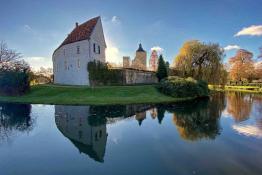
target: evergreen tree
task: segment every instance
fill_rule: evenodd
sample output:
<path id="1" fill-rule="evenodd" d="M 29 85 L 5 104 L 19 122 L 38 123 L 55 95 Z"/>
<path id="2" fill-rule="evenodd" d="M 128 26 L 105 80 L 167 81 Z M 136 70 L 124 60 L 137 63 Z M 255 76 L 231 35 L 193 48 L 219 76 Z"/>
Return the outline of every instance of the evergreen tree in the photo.
<path id="1" fill-rule="evenodd" d="M 167 77 L 168 75 L 167 71 L 166 62 L 164 60 L 162 55 L 160 55 L 159 60 L 157 72 L 156 74 L 159 81 Z"/>

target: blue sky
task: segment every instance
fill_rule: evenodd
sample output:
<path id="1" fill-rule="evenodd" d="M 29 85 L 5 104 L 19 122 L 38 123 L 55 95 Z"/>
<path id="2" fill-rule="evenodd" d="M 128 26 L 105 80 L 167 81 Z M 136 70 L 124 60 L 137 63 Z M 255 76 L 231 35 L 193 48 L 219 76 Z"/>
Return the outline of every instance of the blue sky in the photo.
<path id="1" fill-rule="evenodd" d="M 6 42 L 10 48 L 15 49 L 23 54 L 27 61 L 29 61 L 33 67 L 38 67 L 43 66 L 47 67 L 51 66 L 51 58 L 54 50 L 74 27 L 76 22 L 82 23 L 95 16 L 101 15 L 108 48 L 107 55 L 109 61 L 119 62 L 122 56 L 127 55 L 134 57 L 134 53 L 138 46 L 138 43 L 142 43 L 144 48 L 149 52 L 152 47 L 159 47 L 163 49 L 163 54 L 166 59 L 171 62 L 178 52 L 184 42 L 188 40 L 195 39 L 205 42 L 210 42 L 219 43 L 221 47 L 232 46 L 227 48 L 232 50 L 226 52 L 226 59 L 234 54 L 237 48 L 244 48 L 254 53 L 255 58 L 258 54 L 258 48 L 262 46 L 262 0 L 179 0 L 124 0 L 59 0 L 1 0 L 0 14 L 1 16 L 0 39 Z"/>

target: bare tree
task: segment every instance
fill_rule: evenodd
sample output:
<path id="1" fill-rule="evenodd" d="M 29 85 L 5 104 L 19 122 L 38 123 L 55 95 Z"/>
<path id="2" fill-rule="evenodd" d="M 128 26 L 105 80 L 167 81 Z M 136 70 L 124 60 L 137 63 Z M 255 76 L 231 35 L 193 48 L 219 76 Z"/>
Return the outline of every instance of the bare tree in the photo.
<path id="1" fill-rule="evenodd" d="M 30 69 L 30 68 L 29 64 L 22 59 L 22 55 L 16 51 L 8 48 L 6 43 L 2 41 L 0 43 L 0 71 L 29 71 Z"/>
<path id="2" fill-rule="evenodd" d="M 2 41 L 0 43 L 0 64 L 5 62 L 6 63 L 14 61 L 14 62 L 19 60 L 22 57 L 20 53 L 16 52 L 15 50 L 9 49 L 8 48 L 6 43 Z"/>

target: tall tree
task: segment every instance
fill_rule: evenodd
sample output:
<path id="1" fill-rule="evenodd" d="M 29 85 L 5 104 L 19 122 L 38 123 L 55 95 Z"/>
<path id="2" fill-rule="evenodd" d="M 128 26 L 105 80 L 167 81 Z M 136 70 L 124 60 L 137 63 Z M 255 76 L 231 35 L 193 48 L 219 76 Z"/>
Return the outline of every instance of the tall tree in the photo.
<path id="1" fill-rule="evenodd" d="M 20 54 L 13 50 L 7 48 L 7 45 L 3 42 L 1 42 L 0 45 L 0 94 L 9 95 L 21 95 L 27 92 L 30 88 L 30 79 L 29 77 L 30 69 L 29 65 L 23 60 L 19 58 L 21 58 Z"/>
<path id="2" fill-rule="evenodd" d="M 210 43 L 208 44 L 203 43 L 196 40 L 191 40 L 193 41 L 188 41 L 184 44 L 180 50 L 179 54 L 176 57 L 172 65 L 182 73 L 180 74 L 184 77 L 188 77 L 190 76 L 196 79 L 200 80 L 204 80 L 210 83 L 216 84 L 220 84 L 221 76 L 226 76 L 225 74 L 221 74 L 221 71 L 224 72 L 223 64 L 222 63 L 224 55 L 224 50 L 217 44 Z"/>
<path id="3" fill-rule="evenodd" d="M 254 77 L 255 76 L 254 69 L 254 65 L 253 58 L 252 60 L 253 54 L 247 50 L 241 49 L 239 50 L 238 50 L 235 56 L 229 59 L 230 69 L 230 78 L 233 80 L 240 81 L 244 79 L 248 79 L 250 82 Z"/>
<path id="4" fill-rule="evenodd" d="M 156 74 L 159 81 L 167 77 L 168 75 L 167 67 L 166 66 L 166 62 L 165 62 L 163 57 L 162 54 L 161 54 L 159 58 L 159 60 L 157 72 Z"/>

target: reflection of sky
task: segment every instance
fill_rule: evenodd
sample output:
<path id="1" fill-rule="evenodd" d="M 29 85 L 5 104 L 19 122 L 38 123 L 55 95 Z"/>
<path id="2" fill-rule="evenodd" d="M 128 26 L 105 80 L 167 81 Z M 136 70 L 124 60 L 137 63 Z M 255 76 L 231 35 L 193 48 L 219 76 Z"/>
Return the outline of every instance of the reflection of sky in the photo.
<path id="1" fill-rule="evenodd" d="M 151 116 L 151 110 L 146 112 L 146 117 L 140 126 L 135 116 L 121 120 L 117 118 L 117 122 L 113 122 L 107 125 L 107 130 L 108 136 L 106 144 L 106 150 L 103 164 L 98 163 L 84 154 L 80 154 L 78 149 L 60 132 L 56 125 L 54 115 L 55 111 L 54 106 L 46 105 L 32 105 L 32 110 L 31 115 L 36 121 L 33 129 L 30 133 L 21 135 L 15 138 L 15 142 L 11 146 L 5 145 L 0 145 L 0 160 L 1 174 L 54 174 L 55 171 L 59 174 L 166 174 L 256 174 L 261 175 L 262 153 L 262 139 L 258 138 L 258 132 L 261 136 L 260 124 L 262 119 L 259 109 L 261 109 L 261 102 L 254 101 L 249 116 L 246 120 L 237 123 L 232 116 L 224 110 L 221 117 L 218 122 L 222 129 L 220 134 L 213 139 L 208 139 L 204 138 L 193 141 L 182 139 L 178 129 L 174 120 L 174 114 L 166 111 L 164 117 L 160 125 L 157 117 Z M 198 128 L 192 128 L 193 133 L 197 131 L 202 132 L 206 132 L 206 130 L 198 130 Z M 192 117 L 189 115 L 183 117 Z M 196 114 L 203 115 L 203 113 Z"/>
<path id="2" fill-rule="evenodd" d="M 261 100 L 257 99 L 259 100 L 254 100 L 252 104 L 252 108 L 248 118 L 245 120 L 240 122 L 236 122 L 232 123 L 232 129 L 238 133 L 238 134 L 250 137 L 262 138 L 262 115 L 260 110 L 261 108 Z M 222 116 L 220 117 L 227 118 L 235 118 L 228 112 L 227 108 L 222 112 Z M 246 98 L 245 96 L 244 98 Z"/>
<path id="3" fill-rule="evenodd" d="M 238 125 L 234 125 L 231 127 L 239 133 L 246 136 L 249 136 L 261 138 L 262 136 L 262 130 L 258 127 L 255 125 L 250 125 L 246 124 L 244 125 L 240 125 L 236 124 Z"/>

